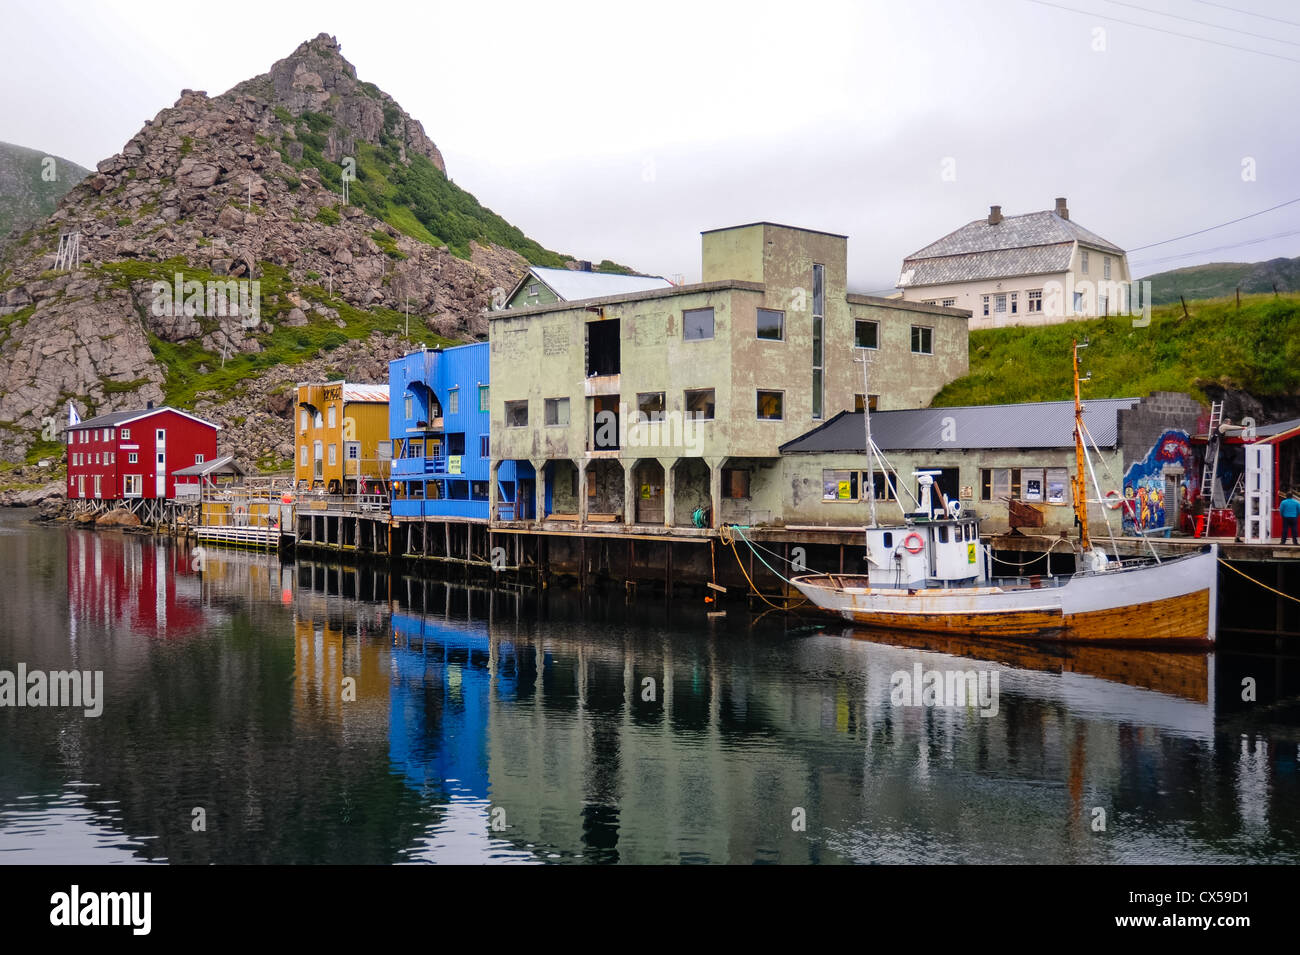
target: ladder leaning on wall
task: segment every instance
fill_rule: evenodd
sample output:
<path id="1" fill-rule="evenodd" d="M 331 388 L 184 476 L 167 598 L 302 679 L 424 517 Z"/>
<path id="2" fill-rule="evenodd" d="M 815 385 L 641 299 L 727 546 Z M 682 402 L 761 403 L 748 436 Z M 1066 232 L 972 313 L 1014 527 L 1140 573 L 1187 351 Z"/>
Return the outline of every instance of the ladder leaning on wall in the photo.
<path id="1" fill-rule="evenodd" d="M 1204 464 L 1200 488 L 1200 498 L 1211 502 L 1211 507 L 1224 507 L 1221 489 L 1216 488 L 1217 468 L 1221 444 L 1219 428 L 1222 422 L 1223 402 L 1215 400 L 1212 404 L 1207 433 L 1208 441 L 1206 446 Z"/>

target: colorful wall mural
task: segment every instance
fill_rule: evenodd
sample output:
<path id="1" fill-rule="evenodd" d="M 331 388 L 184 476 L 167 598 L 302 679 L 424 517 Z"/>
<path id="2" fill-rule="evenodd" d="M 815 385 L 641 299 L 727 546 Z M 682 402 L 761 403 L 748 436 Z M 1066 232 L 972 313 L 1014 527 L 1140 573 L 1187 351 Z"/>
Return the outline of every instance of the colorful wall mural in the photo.
<path id="1" fill-rule="evenodd" d="M 1181 502 L 1177 512 L 1185 514 L 1196 495 L 1198 479 L 1188 432 L 1172 429 L 1163 432 L 1142 460 L 1130 466 L 1124 477 L 1122 514 L 1124 534 L 1134 535 L 1166 526 L 1166 489 L 1164 473 L 1167 467 L 1181 467 L 1183 472 L 1179 490 Z"/>

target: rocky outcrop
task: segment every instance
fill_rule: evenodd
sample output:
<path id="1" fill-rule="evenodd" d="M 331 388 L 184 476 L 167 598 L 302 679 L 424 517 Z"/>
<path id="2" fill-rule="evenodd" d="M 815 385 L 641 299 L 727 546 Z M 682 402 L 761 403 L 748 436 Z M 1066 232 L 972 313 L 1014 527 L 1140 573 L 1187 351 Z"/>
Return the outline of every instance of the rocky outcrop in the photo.
<path id="1" fill-rule="evenodd" d="M 97 517 L 95 523 L 97 527 L 137 527 L 141 525 L 141 520 L 136 514 L 125 508 L 116 508 Z"/>
<path id="2" fill-rule="evenodd" d="M 412 324 L 461 341 L 486 332 L 483 316 L 497 289 L 509 289 L 528 266 L 519 254 L 497 246 L 474 245 L 469 261 L 404 233 L 353 205 L 342 206 L 341 195 L 312 167 L 294 164 L 314 142 L 331 162 L 354 154 L 360 143 L 397 145 L 402 161 L 417 153 L 445 171 L 441 154 L 419 124 L 372 84 L 360 82 L 333 38 L 321 34 L 265 73 L 216 98 L 188 89 L 67 195 L 47 222 L 15 240 L 0 258 L 0 424 L 16 439 L 0 443 L 0 461 L 20 462 L 33 443 L 62 425 L 69 400 L 83 417 L 161 400 L 179 384 L 202 395 L 205 376 L 217 374 L 231 357 L 275 350 L 282 360 L 311 360 L 323 341 L 341 357 L 350 338 L 357 356 L 387 354 L 400 347 L 371 331 L 381 315 L 409 311 Z M 275 418 L 265 410 L 266 388 L 311 376 L 296 367 L 232 385 L 228 376 L 199 406 L 219 420 L 247 419 L 222 436 L 241 457 L 245 437 L 259 448 L 283 445 L 270 439 Z M 257 281 L 260 293 L 244 311 L 211 307 L 210 287 Z M 79 232 L 81 268 L 53 270 L 61 232 Z M 367 380 L 384 380 L 387 370 L 376 361 Z M 184 290 L 186 280 L 202 284 L 197 298 Z"/>
<path id="3" fill-rule="evenodd" d="M 0 506 L 19 507 L 37 507 L 48 501 L 59 502 L 63 501 L 65 497 L 65 485 L 62 481 L 50 483 L 40 487 L 18 491 L 7 491 L 0 494 Z"/>

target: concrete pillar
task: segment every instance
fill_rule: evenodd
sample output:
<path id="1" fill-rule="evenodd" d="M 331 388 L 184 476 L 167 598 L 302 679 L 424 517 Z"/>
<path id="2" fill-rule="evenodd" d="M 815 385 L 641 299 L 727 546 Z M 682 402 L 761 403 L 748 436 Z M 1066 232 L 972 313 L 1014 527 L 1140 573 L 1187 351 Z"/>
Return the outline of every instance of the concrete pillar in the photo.
<path id="1" fill-rule="evenodd" d="M 540 524 L 545 515 L 545 486 L 546 478 L 545 469 L 548 459 L 532 459 L 531 463 L 535 473 L 535 523 Z"/>
<path id="2" fill-rule="evenodd" d="M 500 461 L 494 459 L 490 461 L 489 502 L 489 521 L 496 521 L 498 517 L 499 489 L 498 485 Z"/>
<path id="3" fill-rule="evenodd" d="M 678 458 L 658 458 L 664 472 L 664 527 L 672 527 L 674 523 L 675 499 L 675 480 L 674 467 Z"/>
<path id="4" fill-rule="evenodd" d="M 722 498 L 721 477 L 722 467 L 726 459 L 722 457 L 707 457 L 703 459 L 710 470 L 710 502 L 712 514 L 711 526 L 715 528 L 721 524 L 720 503 Z"/>
<path id="5" fill-rule="evenodd" d="M 578 520 L 579 526 L 584 526 L 587 521 L 589 509 L 588 502 L 588 482 L 589 478 L 586 458 L 573 460 L 578 472 L 577 490 L 578 496 Z"/>
<path id="6" fill-rule="evenodd" d="M 629 458 L 620 460 L 624 468 L 624 524 L 630 525 L 636 522 L 636 496 L 637 490 L 635 481 L 636 459 Z"/>

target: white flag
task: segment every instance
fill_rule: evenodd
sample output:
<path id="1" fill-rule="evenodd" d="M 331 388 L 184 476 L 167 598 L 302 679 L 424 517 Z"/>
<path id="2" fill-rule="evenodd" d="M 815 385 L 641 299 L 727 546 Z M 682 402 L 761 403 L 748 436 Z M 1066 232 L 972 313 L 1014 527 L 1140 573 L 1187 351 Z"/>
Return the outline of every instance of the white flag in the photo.
<path id="1" fill-rule="evenodd" d="M 80 423 L 81 420 L 71 400 L 68 401 L 68 426 L 72 427 Z"/>

